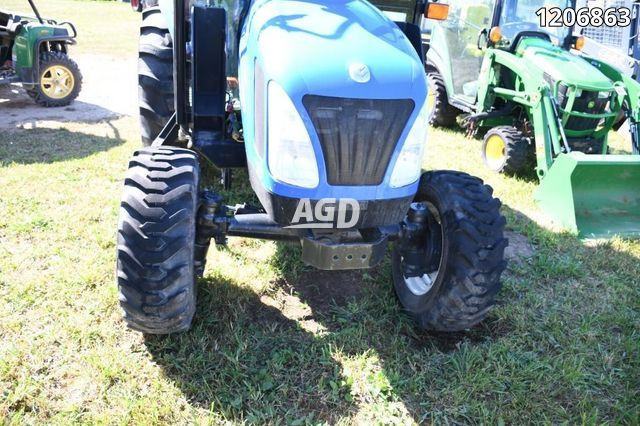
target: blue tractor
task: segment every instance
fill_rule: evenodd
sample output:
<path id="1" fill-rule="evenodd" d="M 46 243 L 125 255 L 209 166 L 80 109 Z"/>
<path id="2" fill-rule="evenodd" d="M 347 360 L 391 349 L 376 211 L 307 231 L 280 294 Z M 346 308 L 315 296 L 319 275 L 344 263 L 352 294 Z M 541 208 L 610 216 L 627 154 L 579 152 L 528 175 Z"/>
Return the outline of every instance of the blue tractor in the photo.
<path id="1" fill-rule="evenodd" d="M 505 264 L 504 218 L 500 213 L 500 201 L 492 196 L 492 189 L 477 178 L 457 171 L 421 171 L 428 122 L 427 89 L 419 27 L 412 22 L 395 23 L 366 0 L 224 0 L 190 4 L 182 0 L 147 1 L 141 27 L 139 62 L 141 132 L 144 147 L 133 153 L 125 180 L 118 227 L 117 274 L 120 302 L 128 326 L 145 333 L 164 334 L 188 330 L 194 317 L 197 277 L 203 275 L 209 243 L 221 245 L 234 236 L 298 242 L 304 262 L 322 270 L 370 268 L 385 258 L 387 245 L 392 244 L 392 281 L 399 302 L 422 328 L 444 331 L 465 330 L 483 319 L 493 305 Z M 222 172 L 224 186 L 230 187 L 233 168 L 247 168 L 251 185 L 261 205 L 226 205 L 221 195 L 201 188 L 200 159 L 206 159 Z M 431 8 L 427 5 L 412 2 L 414 21 Z"/>

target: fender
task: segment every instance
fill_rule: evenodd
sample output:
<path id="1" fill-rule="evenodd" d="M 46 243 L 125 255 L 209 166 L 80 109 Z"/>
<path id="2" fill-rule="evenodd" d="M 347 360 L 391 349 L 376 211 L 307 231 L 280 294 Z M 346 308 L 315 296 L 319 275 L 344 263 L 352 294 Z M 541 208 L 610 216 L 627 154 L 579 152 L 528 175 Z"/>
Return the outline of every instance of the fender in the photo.
<path id="1" fill-rule="evenodd" d="M 75 33 L 72 36 L 66 28 L 59 25 L 54 27 L 48 26 L 41 26 L 36 23 L 30 23 L 22 27 L 22 28 L 14 43 L 14 48 L 13 57 L 17 59 L 14 66 L 21 80 L 23 85 L 30 86 L 38 84 L 39 66 L 39 61 L 42 44 L 47 42 L 59 44 L 62 52 L 67 53 L 67 45 L 72 45 L 76 43 L 75 38 L 76 35 L 75 28 L 71 27 Z"/>

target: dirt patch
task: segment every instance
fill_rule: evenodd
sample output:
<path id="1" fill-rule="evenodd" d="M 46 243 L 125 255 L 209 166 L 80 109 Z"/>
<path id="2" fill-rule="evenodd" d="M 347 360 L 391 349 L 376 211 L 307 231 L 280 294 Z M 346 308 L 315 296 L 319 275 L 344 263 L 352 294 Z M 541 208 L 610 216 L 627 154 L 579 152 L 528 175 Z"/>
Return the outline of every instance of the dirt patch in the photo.
<path id="1" fill-rule="evenodd" d="M 509 239 L 509 244 L 504 253 L 506 259 L 518 261 L 522 259 L 527 259 L 532 257 L 535 253 L 535 248 L 524 235 L 510 231 L 504 231 L 504 237 Z"/>
<path id="2" fill-rule="evenodd" d="M 295 280 L 291 279 L 281 280 L 276 284 L 281 288 L 276 294 L 261 296 L 261 303 L 275 308 L 287 318 L 298 322 L 303 329 L 317 336 L 325 333 L 335 326 L 331 318 L 336 308 L 345 306 L 361 297 L 363 284 L 362 271 L 333 271 L 311 270 L 302 272 Z"/>
<path id="3" fill-rule="evenodd" d="M 94 122 L 111 119 L 124 115 L 137 115 L 137 61 L 135 55 L 130 58 L 117 58 L 101 55 L 86 55 L 78 56 L 72 55 L 73 59 L 77 61 L 83 75 L 83 86 L 79 97 L 67 107 L 51 108 L 41 107 L 33 102 L 20 85 L 0 86 L 0 108 L 2 112 L 2 120 L 0 120 L 0 128 L 30 128 L 41 127 L 44 123 L 85 122 Z"/>
<path id="4" fill-rule="evenodd" d="M 363 280 L 361 271 L 333 271 L 313 270 L 303 272 L 295 282 L 288 282 L 283 285 L 298 294 L 301 300 L 310 306 L 313 312 L 317 314 L 327 314 L 333 306 L 345 306 L 350 302 L 359 298 L 362 292 Z"/>

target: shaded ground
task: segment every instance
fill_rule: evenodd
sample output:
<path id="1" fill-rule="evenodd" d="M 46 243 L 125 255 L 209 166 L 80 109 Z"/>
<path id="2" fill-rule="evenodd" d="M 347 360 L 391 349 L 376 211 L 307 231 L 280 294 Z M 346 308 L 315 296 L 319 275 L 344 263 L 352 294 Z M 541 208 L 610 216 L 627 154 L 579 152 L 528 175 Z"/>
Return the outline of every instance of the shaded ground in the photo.
<path id="1" fill-rule="evenodd" d="M 505 231 L 505 238 L 509 239 L 509 244 L 505 251 L 505 258 L 512 261 L 520 261 L 523 259 L 530 259 L 535 253 L 535 248 L 524 235 L 511 231 Z"/>
<path id="2" fill-rule="evenodd" d="M 210 250 L 205 276 L 199 283 L 198 308 L 192 331 L 181 335 L 147 338 L 126 329 L 120 318 L 114 277 L 116 224 L 122 180 L 131 151 L 140 145 L 135 117 L 90 124 L 69 122 L 61 129 L 20 129 L 3 131 L 0 150 L 0 416 L 22 423 L 218 424 L 222 422 L 319 424 L 528 423 L 545 419 L 551 422 L 634 423 L 640 414 L 640 346 L 639 243 L 620 240 L 585 245 L 571 235 L 549 232 L 528 218 L 536 211 L 531 198 L 534 183 L 488 174 L 484 176 L 503 201 L 514 252 L 497 305 L 484 322 L 468 332 L 448 334 L 420 332 L 401 310 L 392 292 L 389 259 L 370 271 L 318 273 L 300 263 L 300 249 L 272 242 L 230 238 L 228 248 Z M 463 136 L 434 130 L 426 168 L 457 168 L 484 173 Z M 229 199 L 239 203 L 251 193 L 246 177 L 240 173 Z M 207 184 L 218 189 L 214 173 L 206 169 Z"/>

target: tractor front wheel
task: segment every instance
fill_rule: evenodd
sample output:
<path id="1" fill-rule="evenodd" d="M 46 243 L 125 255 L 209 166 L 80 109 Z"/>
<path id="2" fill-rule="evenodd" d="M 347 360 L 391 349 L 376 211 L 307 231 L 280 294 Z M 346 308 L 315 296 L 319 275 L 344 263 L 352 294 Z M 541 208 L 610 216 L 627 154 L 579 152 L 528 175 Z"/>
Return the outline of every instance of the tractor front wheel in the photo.
<path id="1" fill-rule="evenodd" d="M 533 168 L 532 160 L 536 157 L 533 146 L 521 131 L 512 126 L 499 126 L 491 129 L 486 133 L 482 147 L 482 157 L 485 164 L 488 168 L 495 172 L 510 175 L 515 175 L 526 173 L 528 168 Z"/>
<path id="2" fill-rule="evenodd" d="M 392 260 L 392 271 L 395 292 L 402 306 L 417 322 L 422 328 L 439 331 L 460 331 L 471 327 L 483 320 L 494 304 L 495 297 L 501 286 L 500 276 L 505 267 L 504 252 L 507 242 L 503 235 L 505 220 L 500 213 L 501 202 L 492 196 L 492 189 L 479 179 L 464 173 L 449 171 L 431 171 L 422 175 L 414 202 L 405 222 L 406 235 L 395 244 Z M 415 229 L 420 229 L 419 234 L 415 235 Z"/>
<path id="3" fill-rule="evenodd" d="M 64 53 L 60 52 L 44 52 L 40 58 L 38 82 L 33 89 L 28 90 L 29 96 L 33 98 L 39 105 L 47 107 L 57 107 L 69 105 L 79 94 L 82 86 L 82 77 L 78 65 Z"/>
<path id="4" fill-rule="evenodd" d="M 168 334 L 189 329 L 195 312 L 196 287 L 194 266 L 196 221 L 200 172 L 197 156 L 193 151 L 172 147 L 150 147 L 137 150 L 130 162 L 125 181 L 118 226 L 117 249 L 117 277 L 120 305 L 124 313 L 124 318 L 130 328 L 150 334 Z"/>

